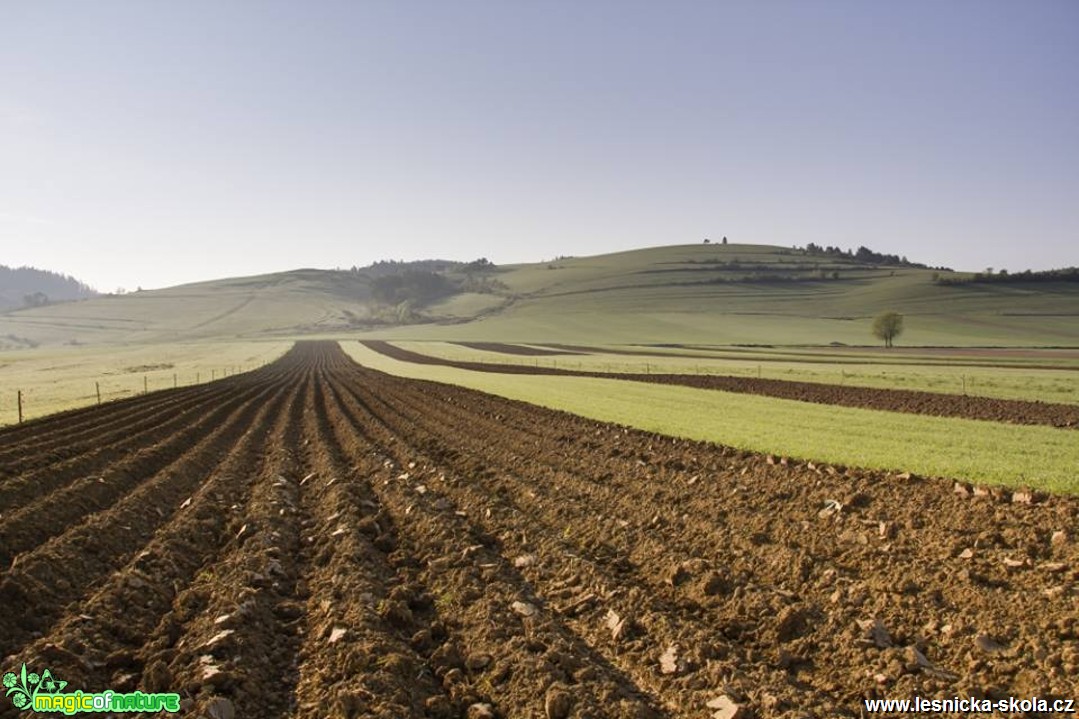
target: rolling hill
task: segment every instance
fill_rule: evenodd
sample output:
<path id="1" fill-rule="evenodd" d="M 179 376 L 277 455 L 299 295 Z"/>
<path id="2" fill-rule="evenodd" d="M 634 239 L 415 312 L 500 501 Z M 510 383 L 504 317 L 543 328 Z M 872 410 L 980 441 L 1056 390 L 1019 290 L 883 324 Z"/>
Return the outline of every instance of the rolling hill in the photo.
<path id="1" fill-rule="evenodd" d="M 0 344 L 9 347 L 37 345 L 283 337 L 304 335 L 537 342 L 765 344 L 873 344 L 868 328 L 875 313 L 895 309 L 907 317 L 900 345 L 953 346 L 1079 346 L 1079 282 L 947 283 L 967 274 L 768 245 L 668 245 L 605 255 L 499 267 L 481 263 L 385 263 L 349 271 L 307 269 L 194 284 L 15 311 L 0 316 Z"/>

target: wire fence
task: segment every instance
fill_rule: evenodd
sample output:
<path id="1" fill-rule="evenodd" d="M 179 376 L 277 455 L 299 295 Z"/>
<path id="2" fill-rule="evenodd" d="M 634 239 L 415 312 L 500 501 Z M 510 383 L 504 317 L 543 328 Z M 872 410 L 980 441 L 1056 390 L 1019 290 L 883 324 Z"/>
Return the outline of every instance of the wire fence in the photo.
<path id="1" fill-rule="evenodd" d="M 30 383 L 25 387 L 14 387 L 9 384 L 0 393 L 0 425 L 18 424 L 62 411 L 129 398 L 152 392 L 204 384 L 265 366 L 265 364 L 210 368 L 183 372 L 162 372 L 122 375 L 104 375 L 97 379 L 74 380 L 37 384 Z"/>

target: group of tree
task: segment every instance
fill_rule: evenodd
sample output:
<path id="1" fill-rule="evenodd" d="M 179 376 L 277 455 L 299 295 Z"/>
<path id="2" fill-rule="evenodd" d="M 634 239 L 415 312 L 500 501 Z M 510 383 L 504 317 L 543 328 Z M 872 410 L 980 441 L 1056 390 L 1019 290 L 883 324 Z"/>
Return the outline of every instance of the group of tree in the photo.
<path id="1" fill-rule="evenodd" d="M 397 306 L 406 302 L 411 310 L 461 292 L 490 293 L 506 287 L 503 283 L 491 275 L 498 267 L 485 257 L 468 263 L 434 260 L 411 262 L 378 262 L 369 268 L 370 285 L 373 299 L 380 304 Z"/>
<path id="2" fill-rule="evenodd" d="M 412 261 L 394 260 L 381 260 L 364 267 L 353 266 L 349 269 L 352 273 L 370 277 L 399 274 L 410 271 L 417 271 L 441 273 L 451 271 L 463 265 L 463 262 L 448 260 L 416 260 Z"/>
<path id="3" fill-rule="evenodd" d="M 831 246 L 823 247 L 811 242 L 806 245 L 805 250 L 806 254 L 848 259 L 867 264 L 871 264 L 929 269 L 927 265 L 909 261 L 907 257 L 876 252 L 864 246 L 859 246 L 857 250 L 843 249 Z"/>
<path id="4" fill-rule="evenodd" d="M 468 274 L 483 272 L 489 272 L 496 269 L 496 265 L 486 258 L 484 257 L 465 264 L 461 268 L 462 271 Z"/>
<path id="5" fill-rule="evenodd" d="M 52 302 L 76 300 L 92 297 L 98 294 L 93 288 L 69 275 L 24 266 L 16 268 L 0 265 L 0 311 L 28 307 L 38 307 Z"/>
<path id="6" fill-rule="evenodd" d="M 396 305 L 406 301 L 416 304 L 427 304 L 452 294 L 455 288 L 445 276 L 436 272 L 417 270 L 406 270 L 398 274 L 387 274 L 372 279 L 371 284 L 372 295 L 376 301 L 385 304 Z"/>
<path id="7" fill-rule="evenodd" d="M 988 267 L 984 273 L 976 273 L 969 275 L 957 274 L 945 276 L 935 273 L 932 280 L 938 284 L 947 286 L 974 283 L 995 283 L 1064 282 L 1079 282 L 1079 266 L 1039 271 L 1032 271 L 1028 269 L 1021 272 L 1010 273 L 1006 270 L 1002 269 L 995 273 Z"/>

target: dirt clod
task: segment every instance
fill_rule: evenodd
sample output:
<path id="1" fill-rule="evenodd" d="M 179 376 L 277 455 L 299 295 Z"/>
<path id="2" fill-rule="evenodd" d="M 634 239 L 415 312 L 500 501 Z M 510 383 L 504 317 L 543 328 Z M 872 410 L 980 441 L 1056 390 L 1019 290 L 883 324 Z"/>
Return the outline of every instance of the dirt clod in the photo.
<path id="1" fill-rule="evenodd" d="M 573 698 L 569 691 L 564 687 L 560 685 L 553 685 L 546 691 L 545 698 L 544 707 L 546 719 L 565 719 L 569 716 L 573 706 Z"/>
<path id="2" fill-rule="evenodd" d="M 471 653 L 465 660 L 465 667 L 470 671 L 477 672 L 482 670 L 491 664 L 492 660 L 491 654 L 483 653 Z"/>
<path id="3" fill-rule="evenodd" d="M 979 651 L 988 654 L 994 654 L 1004 650 L 1006 648 L 987 634 L 982 633 L 977 635 L 974 640 L 974 644 Z"/>
<path id="4" fill-rule="evenodd" d="M 1019 490 L 1012 493 L 1012 502 L 1016 504 L 1031 504 L 1035 501 L 1035 496 L 1033 492 L 1029 490 Z"/>
<path id="5" fill-rule="evenodd" d="M 495 719 L 496 715 L 493 706 L 488 703 L 472 703 L 467 710 L 467 719 Z"/>
<path id="6" fill-rule="evenodd" d="M 520 616 L 528 618 L 537 614 L 538 610 L 534 604 L 518 600 L 513 602 L 511 605 L 511 609 Z"/>
<path id="7" fill-rule="evenodd" d="M 518 568 L 526 568 L 532 566 L 536 561 L 535 555 L 531 554 L 518 555 L 514 560 L 514 566 Z"/>
<path id="8" fill-rule="evenodd" d="M 229 699 L 222 697 L 215 697 L 208 702 L 205 709 L 206 713 L 213 719 L 235 719 L 235 709 L 233 703 Z"/>
<path id="9" fill-rule="evenodd" d="M 687 673 L 691 667 L 690 663 L 681 652 L 677 644 L 670 644 L 660 657 L 660 669 L 663 674 L 674 675 L 679 675 Z"/>
<path id="10" fill-rule="evenodd" d="M 862 636 L 863 640 L 881 649 L 892 647 L 892 639 L 887 629 L 879 618 L 875 618 L 871 620 L 859 620 L 858 625 L 862 632 Z"/>
<path id="11" fill-rule="evenodd" d="M 722 695 L 707 702 L 707 708 L 714 710 L 712 714 L 713 719 L 746 719 L 748 716 L 748 711 L 743 705 L 739 704 L 726 695 Z"/>

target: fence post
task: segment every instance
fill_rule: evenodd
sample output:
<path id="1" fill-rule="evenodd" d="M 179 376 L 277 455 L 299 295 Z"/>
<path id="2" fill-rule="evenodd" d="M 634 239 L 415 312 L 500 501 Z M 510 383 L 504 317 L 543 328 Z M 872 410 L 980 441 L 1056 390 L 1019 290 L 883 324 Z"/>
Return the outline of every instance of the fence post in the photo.
<path id="1" fill-rule="evenodd" d="M 148 391 L 148 379 L 146 375 L 144 375 L 144 394 L 149 392 Z"/>
<path id="2" fill-rule="evenodd" d="M 101 396 L 100 385 L 99 381 L 95 381 L 95 387 L 97 399 L 97 404 L 101 404 Z"/>
<path id="3" fill-rule="evenodd" d="M 214 381 L 215 379 L 216 370 L 212 369 L 211 372 L 211 381 Z"/>
<path id="4" fill-rule="evenodd" d="M 21 424 L 23 423 L 23 408 L 22 393 L 20 389 L 17 392 L 18 418 L 18 423 Z"/>
<path id="5" fill-rule="evenodd" d="M 174 390 L 178 385 L 178 380 L 177 375 L 178 374 L 174 373 Z"/>
<path id="6" fill-rule="evenodd" d="M 201 384 L 200 372 L 197 372 L 196 375 L 196 384 Z"/>

